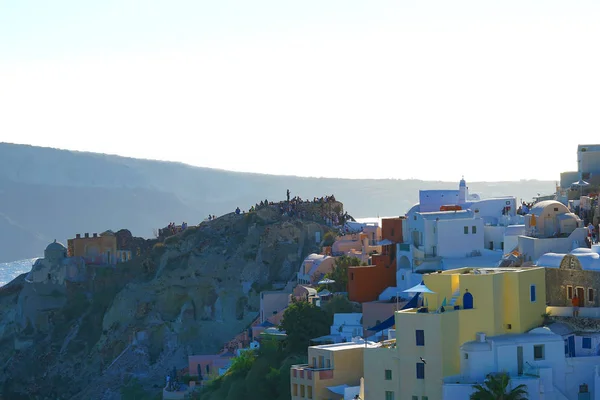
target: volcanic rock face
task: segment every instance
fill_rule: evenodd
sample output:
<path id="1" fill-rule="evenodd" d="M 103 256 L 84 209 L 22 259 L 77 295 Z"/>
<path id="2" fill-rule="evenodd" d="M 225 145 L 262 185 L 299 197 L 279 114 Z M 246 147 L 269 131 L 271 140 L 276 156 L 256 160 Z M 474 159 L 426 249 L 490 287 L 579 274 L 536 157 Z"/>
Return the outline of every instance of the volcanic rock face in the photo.
<path id="1" fill-rule="evenodd" d="M 283 218 L 277 207 L 267 207 L 252 213 L 238 215 L 229 214 L 169 238 L 163 243 L 155 242 L 154 247 L 137 258 L 114 268 L 95 268 L 85 282 L 67 282 L 64 290 L 47 290 L 46 283 L 31 283 L 20 277 L 0 290 L 0 385 L 6 398 L 16 399 L 28 395 L 37 398 L 120 399 L 119 388 L 125 380 L 135 376 L 148 389 L 160 391 L 167 371 L 186 366 L 188 354 L 216 354 L 229 339 L 247 328 L 258 315 L 260 302 L 260 291 L 283 286 L 295 278 L 296 271 L 304 256 L 318 249 L 315 240 L 317 231 L 323 237 L 328 228 L 315 221 Z M 41 302 L 36 293 L 54 300 L 48 309 L 37 307 L 32 315 L 16 315 L 28 310 L 17 305 L 22 291 L 27 291 L 28 302 Z M 32 323 L 15 323 L 15 319 Z"/>

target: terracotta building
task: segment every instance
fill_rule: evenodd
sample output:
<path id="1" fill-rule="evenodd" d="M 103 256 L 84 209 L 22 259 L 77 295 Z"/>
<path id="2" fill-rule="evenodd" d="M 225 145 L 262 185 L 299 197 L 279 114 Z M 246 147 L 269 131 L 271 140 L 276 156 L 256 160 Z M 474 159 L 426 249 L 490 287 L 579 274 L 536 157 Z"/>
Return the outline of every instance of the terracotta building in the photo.
<path id="1" fill-rule="evenodd" d="M 348 267 L 348 296 L 350 300 L 363 303 L 363 302 L 376 301 L 380 293 L 388 287 L 396 286 L 396 243 L 402 243 L 403 238 L 402 233 L 402 226 L 404 218 L 390 218 L 382 220 L 382 229 L 381 254 L 374 254 L 371 258 L 371 265 L 367 266 Z"/>

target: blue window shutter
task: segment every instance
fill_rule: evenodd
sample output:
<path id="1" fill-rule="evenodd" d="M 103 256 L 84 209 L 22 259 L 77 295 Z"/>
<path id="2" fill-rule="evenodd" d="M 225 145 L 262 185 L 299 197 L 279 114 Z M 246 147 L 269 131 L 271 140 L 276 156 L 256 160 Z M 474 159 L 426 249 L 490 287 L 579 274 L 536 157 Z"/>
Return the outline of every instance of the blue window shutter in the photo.
<path id="1" fill-rule="evenodd" d="M 424 370 L 425 364 L 420 362 L 416 364 L 416 367 L 417 379 L 424 379 Z"/>
<path id="2" fill-rule="evenodd" d="M 416 330 L 416 345 L 419 346 L 424 346 L 424 331 L 422 330 Z"/>
<path id="3" fill-rule="evenodd" d="M 530 288 L 530 300 L 531 302 L 535 302 L 536 300 L 536 287 L 535 285 L 531 285 Z"/>
<path id="4" fill-rule="evenodd" d="M 591 349 L 591 338 L 587 338 L 585 337 L 583 338 L 582 339 L 582 348 L 587 349 Z"/>

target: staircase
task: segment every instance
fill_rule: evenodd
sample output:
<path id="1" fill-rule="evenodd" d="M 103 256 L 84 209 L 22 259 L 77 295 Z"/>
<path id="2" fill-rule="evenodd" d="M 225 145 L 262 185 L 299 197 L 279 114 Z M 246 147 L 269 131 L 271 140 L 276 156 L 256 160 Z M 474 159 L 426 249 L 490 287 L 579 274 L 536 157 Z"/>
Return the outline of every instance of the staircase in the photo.
<path id="1" fill-rule="evenodd" d="M 460 296 L 460 290 L 458 287 L 454 293 L 453 291 L 452 297 L 447 305 L 449 306 L 447 307 L 453 307 L 457 304 L 456 303 Z"/>

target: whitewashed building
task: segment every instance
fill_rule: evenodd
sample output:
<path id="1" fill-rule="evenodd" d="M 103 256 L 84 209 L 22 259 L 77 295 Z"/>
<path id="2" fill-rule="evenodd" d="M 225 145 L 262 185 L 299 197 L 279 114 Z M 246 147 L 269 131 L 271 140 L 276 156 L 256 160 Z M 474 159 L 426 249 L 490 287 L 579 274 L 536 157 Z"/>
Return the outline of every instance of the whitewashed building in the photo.
<path id="1" fill-rule="evenodd" d="M 476 340 L 464 343 L 460 348 L 461 362 L 459 375 L 445 377 L 443 385 L 443 400 L 468 400 L 475 384 L 483 384 L 488 374 L 507 372 L 511 380 L 511 388 L 522 384 L 526 386 L 529 400 L 574 400 L 591 399 L 600 400 L 600 362 L 600 356 L 566 357 L 566 345 L 563 336 L 553 333 L 548 327 L 532 329 L 529 333 L 502 335 L 487 338 L 482 332 Z"/>

